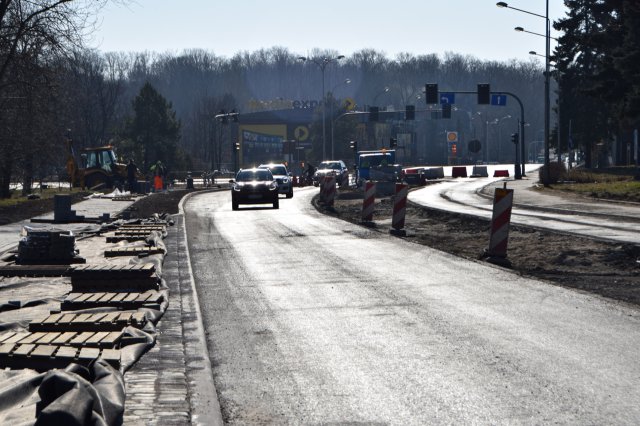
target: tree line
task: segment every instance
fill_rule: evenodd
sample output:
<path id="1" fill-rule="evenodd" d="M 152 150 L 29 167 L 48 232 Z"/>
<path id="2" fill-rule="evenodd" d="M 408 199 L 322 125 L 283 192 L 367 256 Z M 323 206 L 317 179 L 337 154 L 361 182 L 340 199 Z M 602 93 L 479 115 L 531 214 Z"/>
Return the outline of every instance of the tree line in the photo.
<path id="1" fill-rule="evenodd" d="M 492 91 L 515 92 L 525 105 L 528 147 L 538 148 L 530 142 L 542 139 L 544 78 L 541 63 L 533 58 L 528 61 L 487 61 L 457 53 L 415 55 L 406 53 L 390 58 L 373 49 L 364 49 L 329 64 L 324 72 L 325 95 L 322 91 L 322 72 L 314 60 L 301 61 L 298 54 L 281 47 L 238 53 L 228 59 L 206 50 L 186 50 L 178 54 L 149 52 L 131 53 L 94 51 L 83 47 L 83 37 L 91 27 L 91 16 L 108 2 L 0 0 L 0 197 L 10 197 L 9 184 L 19 178 L 28 189 L 32 181 L 48 175 L 63 173 L 68 139 L 77 148 L 114 144 L 122 157 L 134 159 L 144 171 L 159 159 L 172 170 L 209 170 L 222 168 L 231 151 L 228 128 L 213 117 L 220 111 L 254 112 L 256 105 L 283 105 L 288 101 L 331 100 L 333 115 L 340 113 L 341 101 L 349 96 L 361 111 L 375 104 L 383 109 L 404 110 L 405 105 L 415 105 L 418 111 L 424 109 L 424 83 L 438 83 L 440 91 L 473 91 L 478 83 L 490 82 Z M 639 90 L 635 60 L 638 53 L 638 7 L 633 1 L 606 1 L 565 0 L 570 14 L 553 24 L 564 33 L 555 52 L 557 93 L 561 135 L 569 135 L 569 122 L 574 148 L 584 147 L 588 155 L 600 139 L 609 141 L 616 135 L 624 135 L 637 124 Z M 437 152 L 444 143 L 442 132 L 456 127 L 467 133 L 465 140 L 478 139 L 494 148 L 508 139 L 506 135 L 518 129 L 519 108 L 515 105 L 501 107 L 477 105 L 474 96 L 457 96 L 452 119 L 428 122 L 421 144 L 434 145 Z M 350 135 L 343 123 L 335 129 L 340 154 L 346 153 Z M 322 135 L 320 102 L 311 127 L 311 140 L 317 145 Z M 338 58 L 339 51 L 313 49 L 308 55 L 309 59 Z M 508 146 L 493 154 L 497 160 L 511 161 L 514 154 Z M 561 145 L 566 149 L 568 138 L 562 138 Z"/>
<path id="2" fill-rule="evenodd" d="M 586 154 L 587 168 L 601 163 L 611 156 L 615 164 L 633 163 L 633 132 L 640 124 L 640 24 L 640 3 L 634 0 L 565 0 L 568 14 L 554 23 L 554 28 L 562 32 L 552 58 L 555 62 L 554 77 L 559 83 L 557 110 L 560 114 L 560 124 L 561 134 L 566 135 L 562 145 L 582 146 Z"/>

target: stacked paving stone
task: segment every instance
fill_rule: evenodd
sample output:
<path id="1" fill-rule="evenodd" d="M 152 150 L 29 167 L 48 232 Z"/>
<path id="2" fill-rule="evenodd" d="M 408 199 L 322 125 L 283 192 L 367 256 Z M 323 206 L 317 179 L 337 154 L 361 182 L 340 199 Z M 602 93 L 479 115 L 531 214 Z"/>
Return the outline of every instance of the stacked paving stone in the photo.
<path id="1" fill-rule="evenodd" d="M 84 260 L 81 258 L 77 258 L 76 253 L 75 237 L 70 231 L 62 230 L 35 230 L 27 228 L 27 235 L 19 241 L 18 252 L 18 263 L 25 264 L 44 264 L 71 263 Z"/>
<path id="2" fill-rule="evenodd" d="M 54 368 L 63 368 L 72 362 L 85 365 L 100 357 L 116 368 L 120 367 L 120 344 L 124 328 L 131 327 L 142 329 L 147 323 L 147 316 L 138 309 L 144 307 L 160 310 L 167 293 L 159 290 L 160 280 L 152 263 L 124 265 L 74 265 L 62 270 L 54 267 L 51 272 L 71 277 L 72 291 L 62 303 L 60 312 L 54 312 L 30 322 L 28 332 L 12 332 L 0 334 L 0 368 L 28 368 L 44 371 Z M 31 232 L 32 239 L 23 244 L 27 259 L 52 260 L 47 256 L 54 248 L 60 252 L 64 252 L 72 247 L 75 256 L 75 240 L 71 234 L 61 231 L 58 235 L 54 232 Z M 95 313 L 77 312 L 95 308 L 111 308 L 103 312 Z M 166 229 L 153 229 L 162 232 L 166 235 Z M 145 248 L 145 252 L 150 253 L 152 248 Z M 132 251 L 129 255 L 139 255 Z M 107 249 L 104 256 L 109 256 Z M 144 229 L 148 234 L 151 230 Z M 164 254 L 164 249 L 158 252 Z M 10 267 L 6 273 L 11 273 Z"/>

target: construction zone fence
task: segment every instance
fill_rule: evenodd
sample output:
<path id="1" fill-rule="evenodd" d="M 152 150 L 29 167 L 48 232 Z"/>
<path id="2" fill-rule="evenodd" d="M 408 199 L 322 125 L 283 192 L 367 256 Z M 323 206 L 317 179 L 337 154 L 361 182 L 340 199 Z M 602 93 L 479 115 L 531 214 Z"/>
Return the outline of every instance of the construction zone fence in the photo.
<path id="1" fill-rule="evenodd" d="M 199 188 L 214 186 L 224 183 L 228 183 L 229 180 L 235 178 L 235 173 L 226 170 L 222 172 L 220 171 L 173 171 L 168 174 L 168 183 L 174 187 L 186 187 L 189 180 L 191 180 L 194 187 Z"/>

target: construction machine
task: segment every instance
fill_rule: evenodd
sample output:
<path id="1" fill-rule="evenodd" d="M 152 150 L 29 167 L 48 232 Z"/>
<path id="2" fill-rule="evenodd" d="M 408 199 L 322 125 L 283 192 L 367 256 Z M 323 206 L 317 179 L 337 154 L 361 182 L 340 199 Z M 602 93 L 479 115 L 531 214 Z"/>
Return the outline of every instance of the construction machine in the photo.
<path id="1" fill-rule="evenodd" d="M 127 179 L 127 174 L 126 165 L 117 161 L 113 146 L 109 145 L 99 147 L 85 148 L 81 150 L 80 161 L 79 165 L 72 146 L 69 142 L 69 155 L 67 160 L 66 169 L 70 177 L 70 181 L 73 186 L 92 189 L 109 188 L 118 188 L 122 189 Z"/>

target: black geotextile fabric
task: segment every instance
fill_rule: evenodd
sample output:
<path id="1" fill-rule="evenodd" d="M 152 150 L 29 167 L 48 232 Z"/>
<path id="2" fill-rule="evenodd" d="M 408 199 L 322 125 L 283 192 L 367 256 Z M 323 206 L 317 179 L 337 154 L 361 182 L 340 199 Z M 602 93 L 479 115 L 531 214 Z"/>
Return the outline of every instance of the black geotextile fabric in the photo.
<path id="1" fill-rule="evenodd" d="M 105 361 L 98 359 L 87 368 L 72 363 L 66 370 L 54 370 L 47 373 L 41 385 L 37 390 L 41 401 L 36 406 L 37 420 L 34 425 L 93 425 L 98 426 L 105 425 L 118 425 L 122 424 L 125 400 L 125 386 L 122 376 Z"/>
<path id="2" fill-rule="evenodd" d="M 78 425 L 94 426 L 121 425 L 124 413 L 125 397 L 125 387 L 122 375 L 105 361 L 98 359 L 87 367 L 72 364 L 63 370 L 53 370 L 35 375 L 17 373 L 0 381 L 0 419 L 2 424 L 21 425 L 56 425 L 73 426 Z"/>
<path id="3" fill-rule="evenodd" d="M 159 292 L 164 296 L 160 304 L 139 309 L 146 315 L 147 323 L 143 328 L 125 327 L 120 343 L 120 367 L 119 372 L 102 359 L 97 359 L 87 367 L 73 363 L 63 370 L 51 370 L 42 374 L 32 370 L 0 371 L 0 425 L 9 424 L 13 426 L 32 425 L 122 425 L 125 400 L 125 389 L 123 375 L 129 369 L 155 344 L 157 331 L 155 326 L 167 309 L 169 292 L 165 280 L 160 278 Z M 44 304 L 51 301 L 60 302 L 61 300 L 44 297 L 25 301 L 3 303 L 0 307 L 0 311 L 12 311 Z M 163 254 L 130 259 L 132 263 L 154 263 L 157 276 L 162 277 Z M 152 233 L 146 243 L 166 250 L 163 240 L 167 233 Z M 0 330 L 26 330 L 28 322 L 0 323 Z M 74 313 L 94 313 L 118 310 L 115 308 L 95 308 L 74 311 Z M 106 230 L 94 227 L 83 230 L 82 236 L 90 236 L 104 232 Z"/>

